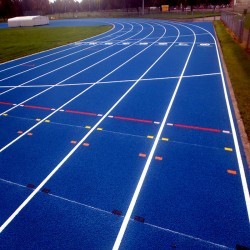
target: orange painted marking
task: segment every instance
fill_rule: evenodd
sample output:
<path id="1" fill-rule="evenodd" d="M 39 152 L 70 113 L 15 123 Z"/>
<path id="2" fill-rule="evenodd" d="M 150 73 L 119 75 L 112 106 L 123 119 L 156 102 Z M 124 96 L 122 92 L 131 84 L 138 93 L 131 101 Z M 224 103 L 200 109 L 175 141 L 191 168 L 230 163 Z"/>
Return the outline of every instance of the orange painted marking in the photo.
<path id="1" fill-rule="evenodd" d="M 20 134 L 23 134 L 23 131 L 19 131 L 16 133 Z"/>
<path id="2" fill-rule="evenodd" d="M 72 139 L 71 144 L 76 144 L 78 142 L 74 140 L 73 141 Z"/>
<path id="3" fill-rule="evenodd" d="M 32 136 L 34 134 L 32 133 L 27 133 L 28 136 Z"/>
<path id="4" fill-rule="evenodd" d="M 145 159 L 146 155 L 147 154 L 142 153 L 139 154 L 140 157 L 144 157 Z"/>
<path id="5" fill-rule="evenodd" d="M 88 143 L 83 143 L 83 146 L 87 147 L 91 144 Z"/>
<path id="6" fill-rule="evenodd" d="M 154 159 L 159 160 L 161 161 L 163 158 L 159 156 L 154 157 L 156 158 Z"/>
<path id="7" fill-rule="evenodd" d="M 236 175 L 238 173 L 234 170 L 232 170 L 228 169 L 227 172 L 229 174 Z"/>

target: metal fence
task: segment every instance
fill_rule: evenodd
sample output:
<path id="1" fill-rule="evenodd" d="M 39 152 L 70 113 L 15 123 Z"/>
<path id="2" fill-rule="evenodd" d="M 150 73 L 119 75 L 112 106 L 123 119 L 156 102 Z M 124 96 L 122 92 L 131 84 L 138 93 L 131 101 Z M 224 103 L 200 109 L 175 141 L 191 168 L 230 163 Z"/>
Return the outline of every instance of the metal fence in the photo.
<path id="1" fill-rule="evenodd" d="M 244 28 L 245 20 L 245 16 L 242 14 L 231 12 L 225 11 L 221 13 L 221 19 L 225 24 L 234 34 L 237 39 L 242 45 L 244 47 L 248 50 L 250 50 L 250 29 L 248 29 Z"/>

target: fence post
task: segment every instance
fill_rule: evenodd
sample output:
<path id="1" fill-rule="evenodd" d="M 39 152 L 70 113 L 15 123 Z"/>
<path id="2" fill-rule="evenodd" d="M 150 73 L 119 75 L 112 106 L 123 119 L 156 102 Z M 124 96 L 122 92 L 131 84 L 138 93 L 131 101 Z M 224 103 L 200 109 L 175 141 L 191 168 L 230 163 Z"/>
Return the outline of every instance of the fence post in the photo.
<path id="1" fill-rule="evenodd" d="M 248 33 L 248 37 L 246 46 L 246 50 L 249 50 L 250 48 L 250 29 L 249 27 Z"/>

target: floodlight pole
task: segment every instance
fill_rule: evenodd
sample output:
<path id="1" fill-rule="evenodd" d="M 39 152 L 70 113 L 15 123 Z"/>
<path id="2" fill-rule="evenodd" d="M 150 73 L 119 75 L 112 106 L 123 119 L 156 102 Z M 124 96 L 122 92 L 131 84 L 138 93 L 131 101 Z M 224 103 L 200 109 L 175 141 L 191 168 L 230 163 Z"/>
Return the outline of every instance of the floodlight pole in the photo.
<path id="1" fill-rule="evenodd" d="M 144 15 L 144 0 L 142 0 L 142 15 Z"/>

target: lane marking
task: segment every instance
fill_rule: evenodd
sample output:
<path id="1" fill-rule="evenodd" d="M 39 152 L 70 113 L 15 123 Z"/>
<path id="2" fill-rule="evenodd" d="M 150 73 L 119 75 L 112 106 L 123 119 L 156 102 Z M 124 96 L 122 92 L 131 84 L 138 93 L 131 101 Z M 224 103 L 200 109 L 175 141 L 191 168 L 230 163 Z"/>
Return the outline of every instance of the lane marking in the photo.
<path id="1" fill-rule="evenodd" d="M 224 92 L 224 95 L 228 112 L 231 128 L 232 133 L 235 147 L 236 154 L 239 168 L 241 179 L 243 190 L 248 216 L 249 224 L 250 222 L 250 198 L 248 186 L 246 179 L 245 171 L 239 146 L 238 138 L 237 135 L 233 118 L 232 111 L 230 105 L 228 94 L 227 90 L 226 83 L 223 72 L 222 65 L 218 48 L 216 40 L 212 33 L 205 29 L 199 26 L 190 24 L 192 26 L 197 27 L 205 31 L 210 34 L 210 35 L 213 39 L 215 43 L 215 47 L 221 75 L 222 84 Z"/>
<path id="2" fill-rule="evenodd" d="M 191 129 L 196 130 L 209 131 L 207 132 L 221 133 L 222 131 L 218 129 L 204 127 L 196 126 L 189 125 L 179 124 L 173 124 L 173 126 L 177 127 Z"/>
<path id="3" fill-rule="evenodd" d="M 57 61 L 68 57 L 74 55 L 83 51 L 91 49 L 91 48 L 95 46 L 89 46 L 91 47 L 81 49 L 76 51 L 72 53 L 67 54 L 58 58 L 51 60 L 48 61 L 37 66 L 33 66 L 31 69 L 25 70 L 20 72 L 4 78 L 0 79 L 0 82 L 14 77 L 25 73 L 38 68 L 42 67 L 51 63 L 53 63 Z M 129 24 L 129 23 L 127 24 L 131 25 L 131 30 L 130 30 L 126 33 L 129 33 L 132 29 L 133 31 L 133 25 Z M 98 53 L 103 50 L 98 50 L 98 51 L 91 54 L 90 55 Z M 121 35 L 117 37 L 125 36 L 124 35 L 124 34 Z M 93 45 L 96 45 L 98 43 L 93 43 Z M 86 57 L 82 57 L 81 60 Z M 106 49 L 110 47 L 105 48 Z M 75 62 L 74 60 L 73 64 Z M 112 38 L 111 40 L 113 40 Z M 78 61 L 77 59 L 76 61 Z"/>
<path id="4" fill-rule="evenodd" d="M 146 156 L 146 154 L 144 153 L 139 153 L 139 157 L 141 157 L 145 158 Z"/>
<path id="5" fill-rule="evenodd" d="M 135 44 L 131 44 L 131 45 L 120 50 L 112 54 L 85 68 L 59 82 L 55 85 L 58 85 L 72 78 L 89 69 L 94 67 L 95 66 L 121 52 L 129 48 Z M 52 86 L 29 98 L 23 101 L 14 107 L 11 108 L 4 112 L 9 112 L 9 111 L 14 109 L 26 102 L 31 100 L 40 95 L 48 91 L 53 88 L 55 87 L 53 86 Z M 33 79 L 22 84 L 20 85 L 23 85 L 27 83 L 51 73 L 61 68 L 61 67 L 57 68 L 57 69 L 50 71 L 51 72 L 39 76 Z M 129 39 L 137 35 L 143 31 L 143 27 L 142 25 L 142 29 L 134 35 L 124 40 L 124 41 Z M 83 93 L 88 90 L 92 87 L 96 85 L 99 81 L 96 82 L 96 83 L 85 89 L 82 93 Z M 149 24 L 152 28 L 152 31 L 147 36 L 142 38 L 141 40 L 143 40 L 149 36 L 154 30 L 153 26 Z M 0 93 L 0 95 L 1 95 L 9 91 L 8 89 L 7 91 Z M 141 52 L 149 48 L 150 46 L 141 51 Z M 100 81 L 104 79 L 106 77 L 104 77 L 100 79 Z M 133 58 L 140 54 L 140 51 L 136 56 L 132 57 Z M 63 67 L 68 66 L 68 64 L 64 65 Z M 81 60 L 84 58 L 81 58 L 77 60 Z M 131 60 L 131 57 L 128 61 L 125 62 L 127 62 Z M 75 61 L 71 63 L 75 63 L 77 61 Z M 91 55 L 90 53 L 89 57 Z M 119 68 L 118 66 L 117 70 Z"/>
<path id="6" fill-rule="evenodd" d="M 22 57 L 12 60 L 2 63 L 2 65 L 5 64 L 10 64 L 16 61 L 30 57 L 33 57 L 40 54 L 49 52 L 55 50 L 65 47 L 69 47 L 67 46 L 74 44 L 72 43 L 64 45 L 58 47 L 46 50 L 32 54 Z M 123 24 L 118 22 L 113 22 L 115 23 L 106 23 L 113 26 L 112 29 L 109 30 L 101 34 L 99 34 L 90 38 L 88 38 L 80 41 L 83 41 L 95 38 L 95 37 L 102 36 L 104 35 L 105 36 L 98 39 L 97 40 L 110 36 L 111 35 L 106 35 L 109 33 L 114 32 L 112 31 L 116 28 L 115 24 L 117 24 L 121 25 L 122 28 L 119 30 L 111 34 L 113 34 L 113 35 L 123 30 L 124 29 L 124 25 Z M 65 49 L 57 51 L 58 52 L 51 53 L 47 55 L 39 57 L 38 58 L 27 61 L 24 63 L 28 63 L 33 62 L 38 60 L 43 59 L 50 56 L 64 52 L 75 48 L 76 47 L 72 47 Z M 0 72 L 2 72 L 15 68 L 19 66 L 22 66 L 22 63 L 15 65 L 8 68 L 6 68 L 2 70 L 0 70 Z"/>
<path id="7" fill-rule="evenodd" d="M 105 47 L 105 48 L 92 53 L 86 56 L 73 61 L 69 63 L 56 68 L 56 69 L 50 71 L 23 83 L 17 86 L 0 93 L 0 95 L 2 95 L 17 88 L 26 84 L 33 81 L 52 73 L 68 66 L 86 58 L 89 57 L 94 54 L 98 53 L 111 47 L 115 45 L 110 45 L 112 46 Z M 128 48 L 133 45 L 131 45 L 129 46 L 124 48 L 114 53 L 95 63 L 80 71 L 75 74 L 74 74 L 60 82 L 59 82 L 55 85 L 58 85 L 75 76 L 85 71 L 106 60 L 115 55 Z M 31 98 L 26 99 L 25 101 L 21 102 L 21 104 L 28 101 L 41 94 L 55 87 L 53 86 L 52 86 L 36 95 Z M 143 31 L 143 27 L 141 24 L 142 29 L 139 32 L 132 36 L 124 40 L 124 41 L 129 39 L 137 35 Z M 132 26 L 131 30 L 133 30 L 133 26 L 131 25 Z M 129 33 L 130 31 L 126 32 Z"/>
<path id="8" fill-rule="evenodd" d="M 229 147 L 226 147 L 224 148 L 226 152 L 227 151 L 232 152 L 233 150 L 233 149 Z"/>
<path id="9" fill-rule="evenodd" d="M 178 90 L 186 68 L 193 50 L 196 41 L 196 37 L 195 33 L 191 29 L 187 27 L 192 32 L 194 36 L 194 40 L 188 56 L 181 74 L 169 104 L 161 124 L 160 128 L 158 132 L 147 160 L 143 170 L 136 188 L 130 203 L 122 224 L 120 229 L 113 247 L 113 250 L 118 250 L 128 225 L 128 223 L 133 211 L 137 200 L 139 196 L 140 192 L 148 171 L 151 162 L 157 146 L 164 127 L 170 111 L 176 95 Z M 166 53 L 164 52 L 160 58 Z M 179 26 L 184 26 L 185 28 L 184 24 Z M 178 36 L 179 34 L 179 29 L 178 31 Z M 176 40 L 177 41 L 179 35 Z"/>
<path id="10" fill-rule="evenodd" d="M 70 113 L 84 115 L 93 116 L 97 116 L 97 114 L 96 113 L 88 112 L 81 111 L 69 110 L 65 110 L 66 113 Z"/>
<path id="11" fill-rule="evenodd" d="M 228 174 L 236 175 L 237 173 L 237 171 L 229 169 L 227 171 Z"/>
<path id="12" fill-rule="evenodd" d="M 228 247 L 209 241 L 199 238 L 189 235 L 185 234 L 175 231 L 148 223 L 145 222 L 144 225 L 155 228 L 159 230 L 164 231 L 182 236 L 183 237 L 198 241 L 211 245 L 213 245 L 222 248 L 227 248 L 228 250 Z M 112 215 L 112 212 L 111 212 L 95 207 L 73 200 L 68 199 L 64 197 L 49 193 L 48 196 L 54 198 L 59 199 L 63 201 L 71 203 L 75 205 L 82 206 L 95 211 L 107 214 Z M 26 189 L 28 187 L 27 186 L 17 183 L 7 180 L 0 178 L 0 181 L 8 184 Z M 131 217 L 130 220 L 132 222 L 134 221 Z M 33 189 L 35 186 L 32 184 L 30 185 L 33 185 Z M 121 217 L 124 217 L 122 214 Z"/>
<path id="13" fill-rule="evenodd" d="M 163 161 L 161 160 L 163 160 L 163 157 L 159 156 L 155 156 L 155 160 Z"/>
<path id="14" fill-rule="evenodd" d="M 154 66 L 167 52 L 171 47 L 171 46 L 166 49 L 166 50 L 143 74 L 118 100 L 105 114 L 92 128 L 78 143 L 64 158 L 50 173 L 38 186 L 19 206 L 10 216 L 1 226 L 0 229 L 0 233 L 5 229 L 20 212 L 33 198 L 39 191 L 52 177 L 61 167 L 82 144 L 89 136 L 90 134 L 96 130 L 96 129 L 102 122 L 115 108 L 130 92 L 138 83 Z M 166 28 L 162 26 L 164 29 L 163 37 L 166 33 Z M 176 39 L 177 40 L 179 36 L 179 32 L 178 30 L 178 35 Z M 156 39 L 155 43 L 159 41 L 157 40 Z M 151 47 L 154 43 L 150 45 Z"/>
<path id="15" fill-rule="evenodd" d="M 153 123 L 153 121 L 151 120 L 146 120 L 142 119 L 132 118 L 120 116 L 114 116 L 114 119 L 123 120 L 136 122 L 145 123 Z"/>
<path id="16" fill-rule="evenodd" d="M 76 86 L 91 85 L 95 83 L 96 82 L 84 82 L 80 83 L 72 83 L 56 85 L 54 84 L 48 84 L 30 85 L 1 85 L 0 88 L 12 88 L 16 87 L 21 88 L 36 88 L 55 87 L 61 87 Z M 126 79 L 122 80 L 106 81 L 102 81 L 97 84 L 104 84 L 121 83 L 125 83 L 134 82 L 137 80 L 135 79 Z M 151 78 L 145 78 L 140 81 L 155 81 L 162 80 L 175 79 L 179 79 L 180 76 L 171 76 L 173 77 L 169 77 Z M 182 77 L 185 78 L 204 77 L 210 76 L 214 76 L 219 75 L 220 77 L 220 73 L 207 73 L 209 74 L 187 75 Z"/>

